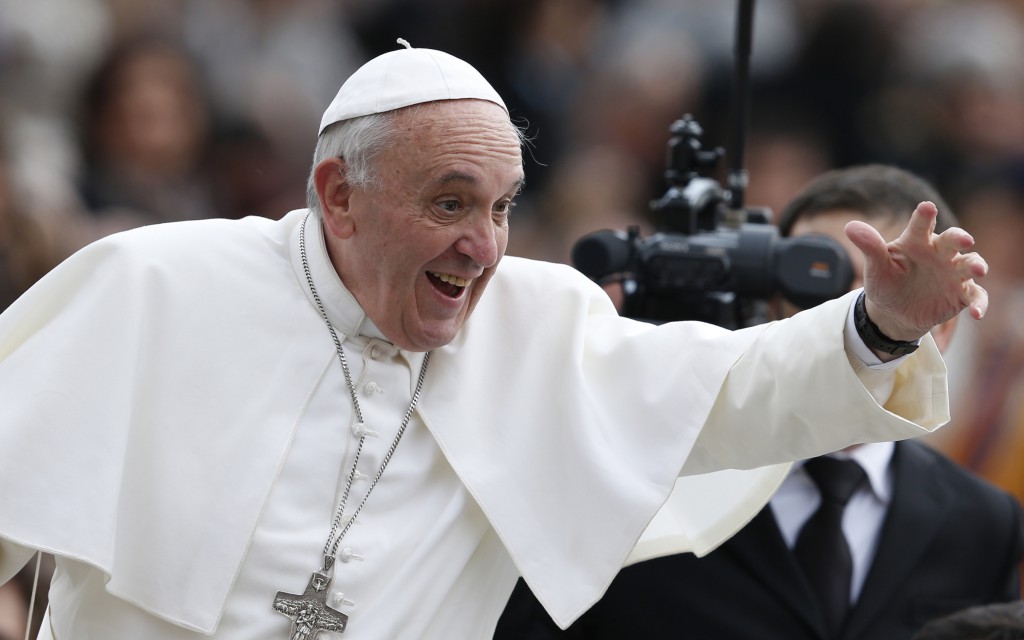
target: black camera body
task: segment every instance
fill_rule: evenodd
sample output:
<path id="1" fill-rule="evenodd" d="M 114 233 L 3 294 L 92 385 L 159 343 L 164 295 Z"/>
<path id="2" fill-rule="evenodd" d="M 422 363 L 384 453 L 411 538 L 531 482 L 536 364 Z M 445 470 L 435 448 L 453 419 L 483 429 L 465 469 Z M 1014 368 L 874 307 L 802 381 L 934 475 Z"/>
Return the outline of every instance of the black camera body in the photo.
<path id="1" fill-rule="evenodd" d="M 746 174 L 730 176 L 730 191 L 699 172 L 713 169 L 724 153 L 720 148 L 708 152 L 701 148 L 701 127 L 689 114 L 671 125 L 668 149 L 667 192 L 650 205 L 659 230 L 648 237 L 641 237 L 638 229 L 597 231 L 578 240 L 571 253 L 574 267 L 598 283 L 620 282 L 623 290 L 622 315 L 648 321 L 699 320 L 734 329 L 767 321 L 767 302 L 778 294 L 803 309 L 847 293 L 852 279 L 852 266 L 843 248 L 828 236 L 780 237 L 767 209 L 736 207 Z"/>

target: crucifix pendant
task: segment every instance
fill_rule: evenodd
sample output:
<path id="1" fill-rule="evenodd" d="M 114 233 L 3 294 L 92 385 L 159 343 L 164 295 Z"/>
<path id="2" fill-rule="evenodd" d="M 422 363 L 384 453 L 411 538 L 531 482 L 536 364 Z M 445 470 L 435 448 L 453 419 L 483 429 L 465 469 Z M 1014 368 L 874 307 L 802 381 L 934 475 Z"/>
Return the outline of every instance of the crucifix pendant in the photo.
<path id="1" fill-rule="evenodd" d="M 326 605 L 326 598 L 331 580 L 326 573 L 318 571 L 313 573 L 304 593 L 300 596 L 279 591 L 274 599 L 273 608 L 293 620 L 288 640 L 316 640 L 322 631 L 332 631 L 343 632 L 347 624 L 348 616 Z"/>

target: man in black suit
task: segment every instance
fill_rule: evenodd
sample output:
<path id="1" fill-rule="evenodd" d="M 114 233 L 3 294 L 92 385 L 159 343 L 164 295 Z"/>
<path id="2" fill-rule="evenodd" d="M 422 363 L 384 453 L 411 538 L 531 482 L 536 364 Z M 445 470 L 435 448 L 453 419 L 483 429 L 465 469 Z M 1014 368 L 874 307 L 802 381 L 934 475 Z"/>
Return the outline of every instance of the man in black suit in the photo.
<path id="1" fill-rule="evenodd" d="M 559 638 L 646 640 L 673 638 L 704 640 L 908 640 L 926 621 L 974 605 L 1019 599 L 1019 568 L 1024 548 L 1021 507 L 1012 496 L 988 484 L 921 443 L 906 441 L 855 446 L 836 456 L 856 461 L 860 476 L 855 493 L 840 513 L 842 537 L 850 557 L 849 576 L 842 579 L 844 609 L 830 621 L 822 595 L 825 591 L 800 564 L 803 530 L 823 501 L 812 475 L 815 464 L 796 465 L 772 500 L 744 529 L 703 558 L 684 553 L 653 559 L 623 569 L 602 599 L 568 629 L 559 631 L 521 580 L 498 625 L 495 640 Z M 873 165 L 829 172 L 814 180 L 782 213 L 779 226 L 783 236 L 822 232 L 846 243 L 843 229 L 848 221 L 860 218 L 896 235 L 919 201 L 932 200 L 940 211 L 937 232 L 953 223 L 949 210 L 932 187 L 918 177 L 893 167 Z M 955 319 L 934 333 L 941 349 L 950 338 Z M 857 251 L 850 251 L 858 288 L 863 267 Z M 829 567 L 824 577 L 839 573 Z"/>

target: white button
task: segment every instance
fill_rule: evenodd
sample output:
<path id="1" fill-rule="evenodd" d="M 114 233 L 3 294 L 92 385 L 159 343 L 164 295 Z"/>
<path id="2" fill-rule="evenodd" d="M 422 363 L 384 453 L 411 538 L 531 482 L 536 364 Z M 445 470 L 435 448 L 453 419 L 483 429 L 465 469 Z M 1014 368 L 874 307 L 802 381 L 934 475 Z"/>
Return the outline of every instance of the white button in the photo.
<path id="1" fill-rule="evenodd" d="M 380 346 L 375 345 L 371 348 L 370 355 L 371 359 L 376 360 L 380 359 L 382 355 L 383 351 Z"/>
<path id="2" fill-rule="evenodd" d="M 365 424 L 360 422 L 353 424 L 352 429 L 353 433 L 356 438 L 361 438 L 364 436 L 368 436 L 375 437 L 379 436 L 379 432 L 371 429 L 367 428 Z"/>
<path id="3" fill-rule="evenodd" d="M 347 605 L 351 606 L 355 604 L 354 602 L 346 598 L 344 592 L 335 592 L 333 595 L 333 602 L 334 606 Z"/>
<path id="4" fill-rule="evenodd" d="M 367 396 L 371 396 L 378 393 L 383 393 L 383 388 L 375 382 L 370 381 L 364 387 L 364 391 Z"/>
<path id="5" fill-rule="evenodd" d="M 345 548 L 340 551 L 338 555 L 338 559 L 346 563 L 354 559 L 361 560 L 363 557 L 357 554 L 350 548 Z"/>

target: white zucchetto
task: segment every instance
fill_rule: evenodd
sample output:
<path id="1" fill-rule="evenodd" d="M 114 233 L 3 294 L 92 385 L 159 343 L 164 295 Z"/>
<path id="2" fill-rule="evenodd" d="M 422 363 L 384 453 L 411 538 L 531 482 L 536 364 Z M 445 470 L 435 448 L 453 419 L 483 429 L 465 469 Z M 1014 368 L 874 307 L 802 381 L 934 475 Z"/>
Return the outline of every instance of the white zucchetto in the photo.
<path id="1" fill-rule="evenodd" d="M 412 48 L 403 39 L 398 40 L 405 48 L 383 54 L 364 64 L 346 80 L 324 114 L 320 126 L 319 133 L 332 124 L 352 118 L 389 111 L 416 104 L 442 100 L 469 99 L 488 100 L 508 110 L 500 96 L 475 68 L 466 62 L 449 54 L 432 49 Z"/>

